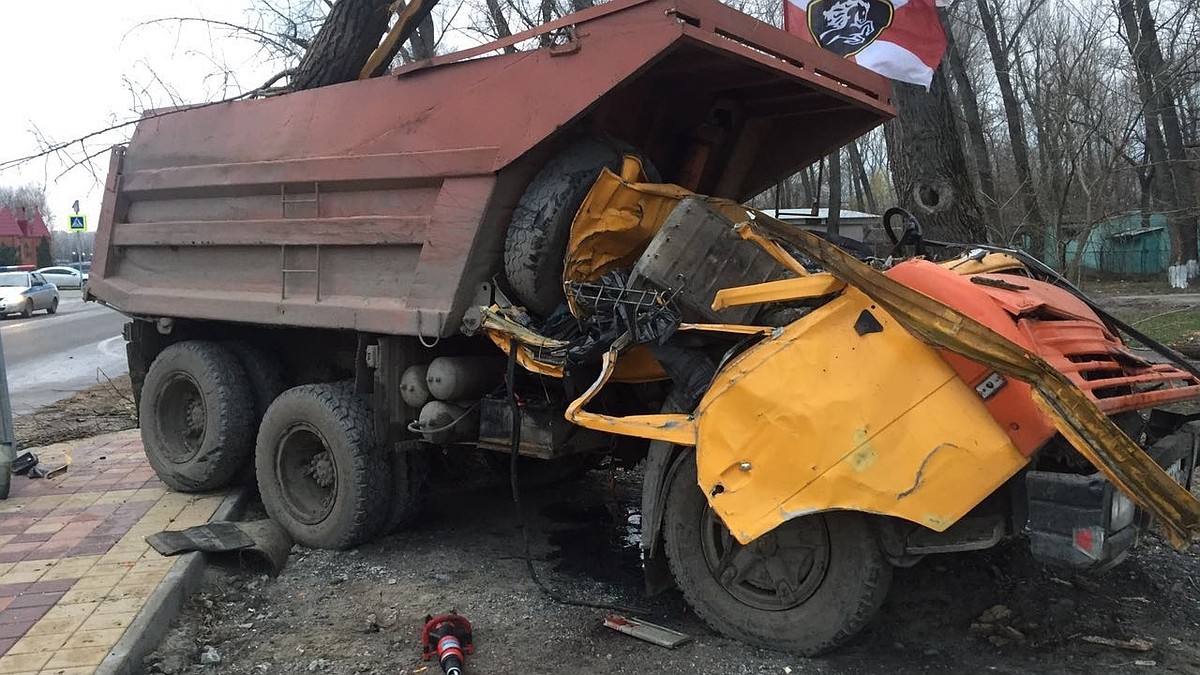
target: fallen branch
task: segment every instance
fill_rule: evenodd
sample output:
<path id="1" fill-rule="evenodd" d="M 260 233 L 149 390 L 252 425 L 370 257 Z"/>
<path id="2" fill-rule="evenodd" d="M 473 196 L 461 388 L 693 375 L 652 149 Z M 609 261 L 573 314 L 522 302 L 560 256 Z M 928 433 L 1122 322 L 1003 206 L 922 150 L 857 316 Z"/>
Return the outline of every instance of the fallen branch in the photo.
<path id="1" fill-rule="evenodd" d="M 295 69 L 287 69 L 271 77 L 262 85 L 246 92 L 220 100 L 188 105 L 144 114 L 136 119 L 128 120 L 91 132 L 70 140 L 52 144 L 33 154 L 0 162 L 0 172 L 36 159 L 64 151 L 77 144 L 86 151 L 85 142 L 107 133 L 132 126 L 142 121 L 161 118 L 181 112 L 223 104 L 255 97 L 271 91 L 271 86 L 283 78 L 292 74 Z"/>
<path id="2" fill-rule="evenodd" d="M 1183 312 L 1192 311 L 1197 308 L 1193 306 L 1189 306 L 1157 314 L 1140 319 L 1131 323 L 1130 325 L 1136 326 L 1150 320 Z"/>
<path id="3" fill-rule="evenodd" d="M 97 367 L 97 382 L 99 383 L 106 384 L 109 389 L 121 399 L 132 405 L 136 404 L 135 403 L 134 399 L 116 386 L 111 378 L 101 369 Z M 102 383 L 100 379 L 102 377 L 105 379 Z"/>

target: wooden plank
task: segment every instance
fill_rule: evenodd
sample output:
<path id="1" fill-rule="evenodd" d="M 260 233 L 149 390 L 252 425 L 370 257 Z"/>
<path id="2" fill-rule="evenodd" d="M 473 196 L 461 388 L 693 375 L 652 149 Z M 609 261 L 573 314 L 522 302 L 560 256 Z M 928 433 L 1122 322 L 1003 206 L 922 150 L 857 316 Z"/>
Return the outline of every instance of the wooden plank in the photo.
<path id="1" fill-rule="evenodd" d="M 224 221 L 189 221 L 150 223 L 124 223 L 115 225 L 112 230 L 112 246 L 258 246 L 286 244 L 290 246 L 311 245 L 345 246 L 362 245 L 420 245 L 424 240 L 430 218 L 423 216 L 395 216 L 391 217 L 357 216 L 357 217 Z"/>

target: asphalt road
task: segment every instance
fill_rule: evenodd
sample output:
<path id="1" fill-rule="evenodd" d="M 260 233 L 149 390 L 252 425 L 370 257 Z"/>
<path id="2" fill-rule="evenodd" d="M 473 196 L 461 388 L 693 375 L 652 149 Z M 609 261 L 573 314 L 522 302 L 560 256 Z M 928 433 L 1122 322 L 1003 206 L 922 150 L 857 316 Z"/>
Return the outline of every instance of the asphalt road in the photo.
<path id="1" fill-rule="evenodd" d="M 28 319 L 17 317 L 0 319 L 0 337 L 3 341 L 4 357 L 13 412 L 18 415 L 27 413 L 103 381 L 105 377 L 115 378 L 128 372 L 121 332 L 126 317 L 95 303 L 83 303 L 79 290 L 60 290 L 60 306 L 57 314 L 50 316 L 41 311 Z"/>

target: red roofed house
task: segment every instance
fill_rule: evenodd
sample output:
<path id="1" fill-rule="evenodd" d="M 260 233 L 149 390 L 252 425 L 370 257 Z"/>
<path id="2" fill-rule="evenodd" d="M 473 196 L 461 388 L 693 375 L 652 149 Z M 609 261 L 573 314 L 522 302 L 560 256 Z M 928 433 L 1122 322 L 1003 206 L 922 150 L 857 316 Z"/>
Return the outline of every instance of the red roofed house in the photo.
<path id="1" fill-rule="evenodd" d="M 7 207 L 1 207 L 0 212 L 0 245 L 5 245 L 16 249 L 19 253 L 21 265 L 37 265 L 37 248 L 42 239 L 50 239 L 50 233 L 40 213 L 35 210 L 32 218 L 26 218 L 24 208 L 20 208 L 15 212 Z"/>

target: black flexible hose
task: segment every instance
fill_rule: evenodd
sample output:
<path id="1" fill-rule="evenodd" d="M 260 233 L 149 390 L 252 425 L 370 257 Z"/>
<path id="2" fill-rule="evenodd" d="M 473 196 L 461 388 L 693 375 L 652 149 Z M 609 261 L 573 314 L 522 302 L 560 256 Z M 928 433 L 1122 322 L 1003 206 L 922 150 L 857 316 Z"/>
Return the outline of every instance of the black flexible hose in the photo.
<path id="1" fill-rule="evenodd" d="M 615 604 L 570 598 L 546 586 L 540 578 L 534 566 L 531 553 L 528 526 L 523 510 L 518 483 L 518 464 L 521 435 L 521 416 L 520 405 L 515 388 L 517 346 L 511 343 L 506 372 L 506 384 L 511 414 L 510 479 L 511 492 L 517 516 L 520 522 L 523 539 L 524 558 L 529 575 L 541 592 L 559 604 L 637 614 L 644 614 L 646 610 Z"/>

